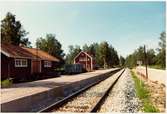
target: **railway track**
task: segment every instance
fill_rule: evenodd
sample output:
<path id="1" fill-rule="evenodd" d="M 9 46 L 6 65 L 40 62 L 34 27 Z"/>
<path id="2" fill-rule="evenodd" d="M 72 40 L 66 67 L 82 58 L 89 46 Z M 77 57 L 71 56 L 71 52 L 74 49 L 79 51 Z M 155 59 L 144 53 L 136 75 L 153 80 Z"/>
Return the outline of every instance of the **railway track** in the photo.
<path id="1" fill-rule="evenodd" d="M 123 73 L 125 69 L 123 69 L 119 71 L 106 79 L 102 81 L 96 82 L 87 87 L 84 88 L 78 91 L 63 99 L 53 104 L 46 108 L 39 111 L 40 112 L 96 112 L 100 106 L 103 100 L 105 99 L 109 92 L 115 84 L 119 78 Z"/>

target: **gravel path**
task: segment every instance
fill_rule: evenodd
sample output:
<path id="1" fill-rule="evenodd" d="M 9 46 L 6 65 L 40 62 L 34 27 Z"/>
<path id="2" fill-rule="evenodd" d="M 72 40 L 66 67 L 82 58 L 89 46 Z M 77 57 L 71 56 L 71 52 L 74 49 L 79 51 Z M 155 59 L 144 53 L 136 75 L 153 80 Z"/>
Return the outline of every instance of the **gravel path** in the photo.
<path id="1" fill-rule="evenodd" d="M 158 81 L 158 82 L 163 84 L 166 85 L 166 81 L 165 83 L 166 77 L 166 70 L 162 70 L 158 69 L 148 68 L 148 79 L 152 81 Z M 139 66 L 135 68 L 137 69 L 136 70 L 138 73 L 139 75 L 139 73 L 145 75 L 145 67 Z"/>
<path id="2" fill-rule="evenodd" d="M 99 110 L 99 112 L 122 112 L 131 113 L 138 112 L 139 108 L 141 105 L 141 104 L 137 97 L 136 96 L 134 86 L 134 82 L 130 73 L 130 70 L 128 69 L 127 68 L 116 84 L 109 94 L 108 96 Z"/>

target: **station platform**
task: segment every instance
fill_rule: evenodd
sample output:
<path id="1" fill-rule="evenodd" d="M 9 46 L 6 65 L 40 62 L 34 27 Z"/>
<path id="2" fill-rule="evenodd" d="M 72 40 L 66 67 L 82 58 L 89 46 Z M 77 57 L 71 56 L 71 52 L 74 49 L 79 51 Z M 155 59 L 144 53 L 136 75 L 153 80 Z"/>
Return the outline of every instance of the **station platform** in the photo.
<path id="1" fill-rule="evenodd" d="M 73 75 L 63 75 L 59 77 L 48 79 L 30 82 L 17 84 L 13 84 L 10 88 L 5 88 L 1 89 L 1 112 L 35 112 L 39 110 L 43 107 L 49 104 L 50 103 L 54 102 L 63 97 L 67 96 L 74 91 L 75 91 L 95 81 L 105 78 L 105 74 L 110 73 L 119 68 L 116 68 L 112 69 L 102 70 L 98 70 L 91 72 Z"/>

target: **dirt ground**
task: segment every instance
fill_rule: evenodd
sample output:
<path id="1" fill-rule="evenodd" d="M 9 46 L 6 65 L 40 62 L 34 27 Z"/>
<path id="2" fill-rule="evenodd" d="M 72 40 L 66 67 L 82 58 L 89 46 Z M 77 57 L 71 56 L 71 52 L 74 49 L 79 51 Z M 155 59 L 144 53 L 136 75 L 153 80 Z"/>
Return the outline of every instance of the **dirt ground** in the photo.
<path id="1" fill-rule="evenodd" d="M 160 83 L 157 81 L 153 81 L 147 80 L 138 74 L 139 78 L 142 79 L 147 86 L 150 92 L 150 98 L 152 103 L 155 107 L 159 109 L 160 112 L 165 112 L 166 106 L 166 88 L 164 84 Z M 133 71 L 136 73 L 136 72 L 134 69 Z"/>
<path id="2" fill-rule="evenodd" d="M 151 94 L 151 97 L 150 97 L 153 104 L 155 106 L 158 108 L 160 112 L 165 112 L 166 99 L 165 94 L 166 94 L 165 90 L 165 86 L 163 84 L 159 84 L 158 82 L 145 81 L 145 83 L 148 87 Z"/>

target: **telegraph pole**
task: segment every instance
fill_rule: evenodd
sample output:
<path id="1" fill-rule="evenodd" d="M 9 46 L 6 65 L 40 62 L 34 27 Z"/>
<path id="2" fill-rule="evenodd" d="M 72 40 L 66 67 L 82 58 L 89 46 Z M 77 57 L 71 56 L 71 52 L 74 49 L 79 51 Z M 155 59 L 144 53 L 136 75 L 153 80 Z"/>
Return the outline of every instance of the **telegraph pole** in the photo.
<path id="1" fill-rule="evenodd" d="M 148 75 L 147 64 L 147 59 L 146 48 L 144 44 L 144 58 L 146 70 L 146 79 L 148 79 Z"/>

